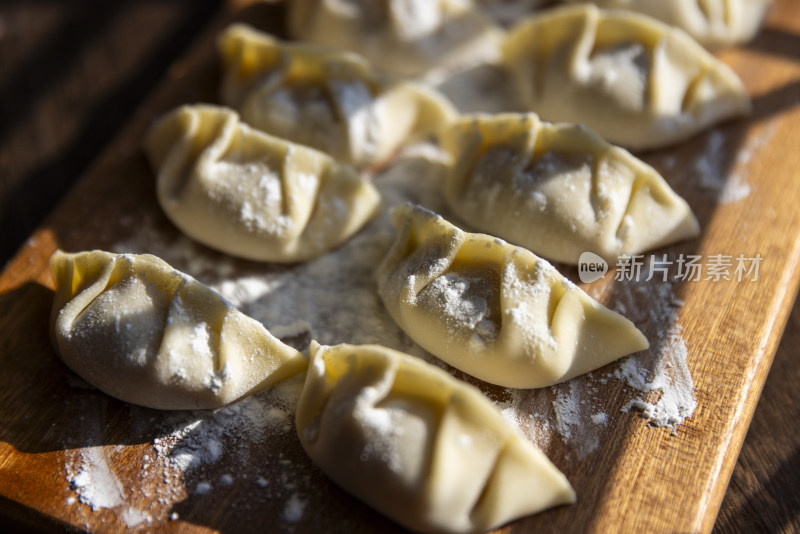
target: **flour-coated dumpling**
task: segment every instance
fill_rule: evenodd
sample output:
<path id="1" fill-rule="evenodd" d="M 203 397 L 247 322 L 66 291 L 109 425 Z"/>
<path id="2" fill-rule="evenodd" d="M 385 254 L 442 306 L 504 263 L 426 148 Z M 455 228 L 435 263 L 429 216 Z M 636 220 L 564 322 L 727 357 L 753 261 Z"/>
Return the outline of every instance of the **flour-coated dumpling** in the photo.
<path id="1" fill-rule="evenodd" d="M 95 387 L 123 401 L 159 409 L 191 409 L 216 408 L 267 388 L 279 381 L 305 370 L 307 362 L 303 355 L 270 334 L 262 324 L 243 314 L 212 290 L 154 256 L 89 251 L 71 254 L 58 251 L 50 258 L 50 269 L 56 287 L 51 320 L 51 334 L 59 356 L 74 371 Z"/>
<path id="2" fill-rule="evenodd" d="M 419 345 L 451 365 L 479 379 L 505 387 L 534 388 L 556 384 L 598 368 L 628 354 L 648 348 L 648 340 L 630 321 L 601 305 L 559 273 L 547 262 L 529 251 L 488 235 L 464 232 L 436 214 L 417 206 L 402 205 L 392 213 L 397 233 L 396 240 L 378 270 L 378 292 L 387 310 L 398 325 Z"/>
<path id="3" fill-rule="evenodd" d="M 361 167 L 383 162 L 407 141 L 433 135 L 456 115 L 456 111 L 446 98 L 422 85 L 406 82 L 390 83 L 365 60 L 356 54 L 337 51 L 310 44 L 283 42 L 240 23 L 227 28 L 218 39 L 224 73 L 221 90 L 222 102 L 239 110 L 245 122 L 274 135 L 321 150 L 341 161 Z"/>
<path id="4" fill-rule="evenodd" d="M 238 115 L 230 109 L 207 105 L 182 106 L 161 118 L 148 132 L 144 147 L 157 176 L 157 197 L 165 213 L 185 234 L 208 246 L 232 255 L 257 261 L 286 262 L 304 261 L 320 255 L 343 242 L 361 228 L 375 213 L 380 202 L 379 193 L 369 180 L 321 152 L 265 134 L 241 122 Z"/>
<path id="5" fill-rule="evenodd" d="M 578 125 L 544 123 L 534 114 L 465 115 L 443 135 L 444 143 L 454 160 L 444 185 L 444 195 L 450 210 L 474 229 L 500 237 L 554 261 L 576 264 L 584 251 L 594 252 L 614 264 L 620 256 L 631 255 L 698 235 L 699 226 L 687 203 L 675 193 L 656 171 L 623 149 L 609 144 L 597 135 Z"/>
<path id="6" fill-rule="evenodd" d="M 508 424 L 496 408 L 480 391 L 422 360 L 377 345 L 349 345 L 321 346 L 312 341 L 309 369 L 296 414 L 296 425 L 302 446 L 315 463 L 341 487 L 382 513 L 414 531 L 463 533 L 488 531 L 510 521 L 556 505 L 575 502 L 575 494 L 566 478 L 542 453 Z"/>
<path id="7" fill-rule="evenodd" d="M 546 121 L 582 123 L 612 143 L 632 149 L 660 148 L 682 141 L 714 124 L 750 112 L 750 101 L 739 78 L 731 69 L 710 54 L 684 32 L 649 17 L 622 10 L 603 11 L 590 3 L 553 9 L 522 22 L 511 31 L 504 47 L 503 63 L 513 75 L 518 91 L 528 110 L 537 113 Z"/>
<path id="8" fill-rule="evenodd" d="M 711 48 L 748 42 L 758 33 L 774 0 L 591 0 L 600 7 L 626 9 L 654 17 L 665 23 L 679 27 L 688 33 L 703 45 Z M 575 3 L 579 0 L 561 0 Z"/>
<path id="9" fill-rule="evenodd" d="M 287 4 L 289 30 L 294 38 L 326 46 L 361 53 L 381 69 L 407 77 L 426 76 L 437 70 L 452 70 L 483 60 L 496 58 L 504 32 L 470 0 L 293 0 Z"/>

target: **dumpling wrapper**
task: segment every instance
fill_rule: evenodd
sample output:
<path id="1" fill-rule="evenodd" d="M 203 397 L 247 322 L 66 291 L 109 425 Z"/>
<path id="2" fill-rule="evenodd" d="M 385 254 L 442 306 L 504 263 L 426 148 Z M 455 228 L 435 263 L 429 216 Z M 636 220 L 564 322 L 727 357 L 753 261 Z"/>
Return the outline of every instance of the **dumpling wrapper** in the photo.
<path id="1" fill-rule="evenodd" d="M 373 64 L 386 71 L 404 77 L 439 77 L 445 74 L 438 71 L 454 71 L 477 62 L 495 59 L 505 33 L 470 0 L 293 0 L 287 4 L 287 22 L 290 33 L 294 38 L 328 47 L 353 51 L 365 55 Z"/>
<path id="2" fill-rule="evenodd" d="M 481 10 L 494 20 L 505 26 L 510 26 L 516 23 L 521 19 L 537 11 L 548 7 L 550 0 L 472 0 Z"/>
<path id="3" fill-rule="evenodd" d="M 591 0 L 600 7 L 610 9 L 626 9 L 653 17 L 667 24 L 681 28 L 704 46 L 711 48 L 744 43 L 752 39 L 759 31 L 774 0 L 596 0 Z M 584 1 L 586 0 L 561 0 L 569 2 Z"/>
<path id="4" fill-rule="evenodd" d="M 513 76 L 518 91 L 528 109 L 547 121 L 581 123 L 612 143 L 636 150 L 661 148 L 680 142 L 719 122 L 750 113 L 750 100 L 740 79 L 730 68 L 705 50 L 684 32 L 646 16 L 620 10 L 603 11 L 590 3 L 554 9 L 520 23 L 509 34 L 503 50 L 503 64 Z"/>
<path id="5" fill-rule="evenodd" d="M 596 369 L 626 355 L 649 348 L 648 340 L 629 320 L 601 305 L 559 273 L 547 262 L 529 251 L 488 235 L 464 232 L 436 214 L 417 206 L 403 205 L 391 212 L 398 235 L 378 271 L 378 292 L 388 312 L 405 333 L 426 350 L 451 365 L 483 381 L 506 387 L 535 388 L 553 385 Z"/>
<path id="6" fill-rule="evenodd" d="M 164 116 L 152 126 L 145 139 L 145 150 L 157 175 L 157 198 L 166 215 L 186 235 L 214 249 L 242 258 L 259 261 L 284 263 L 309 260 L 326 252 L 348 239 L 369 221 L 380 205 L 380 195 L 370 180 L 318 151 L 265 134 L 242 123 L 234 111 L 219 106 L 197 105 L 180 107 Z"/>
<path id="7" fill-rule="evenodd" d="M 463 533 L 487 531 L 520 517 L 575 500 L 575 493 L 564 475 L 540 451 L 509 426 L 495 406 L 478 389 L 419 359 L 377 345 L 346 345 L 324 346 L 311 342 L 309 369 L 296 414 L 296 425 L 302 446 L 313 460 L 335 483 L 380 512 L 414 531 Z"/>
<path id="8" fill-rule="evenodd" d="M 435 135 L 442 126 L 455 118 L 456 110 L 444 96 L 422 85 L 408 82 L 390 83 L 360 56 L 305 43 L 286 43 L 239 23 L 226 29 L 219 38 L 218 43 L 224 70 L 221 93 L 223 103 L 237 109 L 247 123 L 273 135 L 318 149 L 342 162 L 362 167 L 383 163 L 406 142 Z"/>
<path id="9" fill-rule="evenodd" d="M 543 123 L 535 114 L 466 115 L 442 134 L 443 142 L 454 161 L 444 185 L 444 195 L 450 210 L 473 228 L 502 238 L 554 261 L 577 264 L 583 251 L 594 252 L 613 264 L 622 256 L 631 255 L 699 235 L 699 225 L 687 203 L 675 193 L 655 170 L 623 149 L 612 145 L 580 125 Z"/>
<path id="10" fill-rule="evenodd" d="M 260 323 L 238 311 L 218 294 L 155 256 L 90 251 L 72 254 L 56 251 L 50 259 L 50 269 L 56 287 L 51 319 L 51 335 L 60 358 L 76 373 L 103 392 L 124 401 L 152 408 L 168 410 L 217 408 L 267 388 L 306 369 L 307 361 L 303 354 L 278 340 Z"/>

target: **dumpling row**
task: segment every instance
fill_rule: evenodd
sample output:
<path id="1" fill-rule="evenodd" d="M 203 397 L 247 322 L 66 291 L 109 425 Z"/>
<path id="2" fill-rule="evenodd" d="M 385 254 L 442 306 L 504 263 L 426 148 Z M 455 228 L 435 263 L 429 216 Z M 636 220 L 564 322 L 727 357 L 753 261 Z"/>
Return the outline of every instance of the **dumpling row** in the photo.
<path id="1" fill-rule="evenodd" d="M 539 14 L 546 1 L 540 0 L 385 0 L 381 1 L 357 0 L 295 0 L 287 5 L 287 27 L 294 38 L 335 48 L 360 52 L 373 62 L 403 76 L 417 76 L 443 65 L 455 67 L 479 60 L 492 59 L 493 50 L 503 38 L 503 32 L 493 21 L 511 25 L 528 16 Z M 638 12 L 685 31 L 704 46 L 715 47 L 747 42 L 758 32 L 774 0 L 590 0 L 598 6 L 607 9 L 621 9 Z M 565 3 L 577 3 L 582 0 L 560 0 Z"/>
<path id="2" fill-rule="evenodd" d="M 687 204 L 673 192 L 656 171 L 620 148 L 614 147 L 580 126 L 543 124 L 534 114 L 465 116 L 442 130 L 441 139 L 453 159 L 442 188 L 450 210 L 478 229 L 517 243 L 548 259 L 575 264 L 583 251 L 591 251 L 611 260 L 698 235 L 698 225 Z M 312 259 L 338 245 L 360 229 L 375 213 L 381 200 L 372 182 L 319 152 L 264 134 L 245 125 L 232 110 L 208 105 L 184 106 L 164 116 L 150 129 L 144 146 L 157 175 L 157 197 L 165 213 L 185 234 L 210 247 L 240 257 L 261 261 L 290 262 Z"/>
<path id="3" fill-rule="evenodd" d="M 404 205 L 393 212 L 398 235 L 378 271 L 378 291 L 390 315 L 409 336 L 439 358 L 484 381 L 508 387 L 531 388 L 551 385 L 590 371 L 627 354 L 647 348 L 647 340 L 628 320 L 604 308 L 558 273 L 550 264 L 528 251 L 484 234 L 468 234 L 423 208 Z M 229 402 L 302 369 L 303 357 L 274 338 L 258 323 L 240 314 L 217 294 L 154 256 L 92 252 L 74 254 L 54 253 L 50 264 L 56 287 L 52 321 L 53 340 L 66 363 L 96 386 L 123 400 L 155 407 L 206 407 Z"/>
<path id="4" fill-rule="evenodd" d="M 541 452 L 510 427 L 489 400 L 476 390 L 422 360 L 378 346 L 349 346 L 323 347 L 312 341 L 310 351 L 312 361 L 296 411 L 296 427 L 303 449 L 335 482 L 387 516 L 412 529 L 427 532 L 481 532 L 553 506 L 575 501 L 575 494 L 566 478 Z M 109 253 L 96 251 L 68 254 L 58 251 L 50 259 L 56 292 L 52 312 L 51 332 L 57 352 L 65 363 L 94 386 L 121 400 L 158 409 L 216 408 L 262 390 L 308 368 L 305 356 L 275 338 L 259 323 L 237 311 L 218 294 L 154 256 Z"/>
<path id="5" fill-rule="evenodd" d="M 750 102 L 741 81 L 732 70 L 705 50 L 686 33 L 648 16 L 622 10 L 601 10 L 591 3 L 550 9 L 523 19 L 501 38 L 483 45 L 497 48 L 494 59 L 483 58 L 483 62 L 496 63 L 515 88 L 519 103 L 508 103 L 539 114 L 544 120 L 584 124 L 610 142 L 630 149 L 641 150 L 665 147 L 682 141 L 714 124 L 749 113 Z M 409 46 L 427 50 L 426 43 L 440 32 L 448 35 L 460 33 L 466 17 L 446 17 L 448 2 L 430 1 L 404 2 L 377 2 L 373 3 L 360 1 L 309 0 L 289 3 L 289 22 L 294 36 L 313 42 L 371 54 L 383 49 L 383 45 L 403 57 L 413 57 L 403 53 Z M 415 28 L 398 15 L 403 5 L 410 12 L 431 17 L 437 28 L 451 27 L 420 35 L 405 33 L 397 28 Z M 646 6 L 673 6 L 677 11 L 690 9 L 685 4 L 698 1 L 672 2 L 638 2 L 631 0 L 645 12 L 664 14 L 674 8 Z M 717 7 L 714 12 L 749 12 L 745 2 L 729 1 L 739 7 Z M 460 8 L 479 18 L 478 8 L 468 2 L 460 2 Z M 369 56 L 376 64 L 392 69 L 393 63 L 382 56 Z M 404 47 L 395 45 L 398 34 L 404 36 Z M 762 17 L 765 3 L 759 0 L 751 3 L 757 4 Z"/>

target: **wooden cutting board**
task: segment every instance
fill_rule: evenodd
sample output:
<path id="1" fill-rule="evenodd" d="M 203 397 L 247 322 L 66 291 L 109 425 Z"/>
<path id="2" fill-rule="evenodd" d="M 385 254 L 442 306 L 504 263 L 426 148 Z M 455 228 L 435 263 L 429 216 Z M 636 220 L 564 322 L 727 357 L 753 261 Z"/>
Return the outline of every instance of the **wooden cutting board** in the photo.
<path id="1" fill-rule="evenodd" d="M 711 528 L 797 290 L 800 253 L 800 181 L 800 5 L 790 0 L 778 0 L 760 37 L 750 44 L 718 54 L 742 77 L 755 103 L 753 116 L 718 127 L 671 150 L 644 155 L 690 203 L 702 226 L 701 237 L 654 253 L 672 260 L 697 256 L 705 269 L 700 280 L 634 281 L 614 280 L 613 273 L 585 288 L 600 301 L 632 318 L 653 341 L 653 349 L 631 361 L 638 366 L 615 363 L 592 374 L 544 391 L 519 394 L 482 385 L 488 396 L 513 411 L 517 423 L 567 475 L 578 493 L 578 502 L 512 523 L 506 530 L 514 532 L 701 532 Z M 50 345 L 47 328 L 53 288 L 46 266 L 53 250 L 111 249 L 123 243 L 141 243 L 145 226 L 159 243 L 180 243 L 206 262 L 227 262 L 231 275 L 257 273 L 263 266 L 229 260 L 183 240 L 158 209 L 154 194 L 154 179 L 138 148 L 143 133 L 153 118 L 181 103 L 214 102 L 219 73 L 213 38 L 227 23 L 237 19 L 281 35 L 282 7 L 257 3 L 219 21 L 170 72 L 169 76 L 0 276 L 0 515 L 19 524 L 60 531 L 69 526 L 100 532 L 129 529 L 202 531 L 381 532 L 402 530 L 331 484 L 305 457 L 291 427 L 292 384 L 219 413 L 164 413 L 127 405 L 88 387 L 59 362 Z M 661 369 L 680 386 L 691 373 L 694 407 L 677 426 L 657 427 L 636 408 L 654 408 L 686 390 L 639 391 L 632 368 L 652 372 Z M 734 261 L 740 255 L 747 259 L 760 255 L 759 270 L 738 280 Z M 711 263 L 729 258 L 728 280 L 708 278 Z"/>

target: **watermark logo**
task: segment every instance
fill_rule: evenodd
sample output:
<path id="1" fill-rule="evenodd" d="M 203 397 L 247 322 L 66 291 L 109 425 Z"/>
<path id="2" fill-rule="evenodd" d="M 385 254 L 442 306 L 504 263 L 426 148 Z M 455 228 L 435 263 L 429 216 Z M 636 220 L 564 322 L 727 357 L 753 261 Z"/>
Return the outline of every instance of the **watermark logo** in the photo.
<path id="1" fill-rule="evenodd" d="M 582 283 L 591 283 L 605 276 L 609 268 L 608 263 L 601 257 L 594 253 L 586 251 L 580 255 L 578 264 L 579 278 Z"/>
<path id="2" fill-rule="evenodd" d="M 740 282 L 747 281 L 754 282 L 759 279 L 759 268 L 763 258 L 759 253 L 749 257 L 743 254 L 736 255 L 714 254 L 705 256 L 688 254 L 681 254 L 675 258 L 665 254 L 646 257 L 642 254 L 619 257 L 615 266 L 614 281 L 649 281 L 655 278 L 664 282 L 669 280 L 680 281 L 735 281 Z M 609 270 L 609 265 L 603 258 L 594 253 L 586 251 L 580 255 L 578 265 L 579 280 L 583 283 L 590 283 L 605 277 Z"/>

